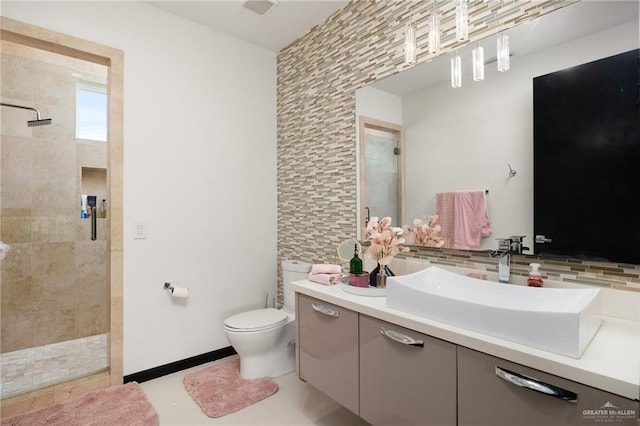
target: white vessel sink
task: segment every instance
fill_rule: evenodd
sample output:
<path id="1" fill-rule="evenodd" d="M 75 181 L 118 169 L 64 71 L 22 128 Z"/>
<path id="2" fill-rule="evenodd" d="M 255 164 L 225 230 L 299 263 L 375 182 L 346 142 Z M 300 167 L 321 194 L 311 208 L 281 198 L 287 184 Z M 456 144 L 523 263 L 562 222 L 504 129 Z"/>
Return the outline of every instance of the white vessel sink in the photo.
<path id="1" fill-rule="evenodd" d="M 388 307 L 543 350 L 575 358 L 579 358 L 601 325 L 599 299 L 599 289 L 576 289 L 538 288 L 497 283 L 460 275 L 435 266 L 415 273 L 387 278 L 386 303 Z"/>

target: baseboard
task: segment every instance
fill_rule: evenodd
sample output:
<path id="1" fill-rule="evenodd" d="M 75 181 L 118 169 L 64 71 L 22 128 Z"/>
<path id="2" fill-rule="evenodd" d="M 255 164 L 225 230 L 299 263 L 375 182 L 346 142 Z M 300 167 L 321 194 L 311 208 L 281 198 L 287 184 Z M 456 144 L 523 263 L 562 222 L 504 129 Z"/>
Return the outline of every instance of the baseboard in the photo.
<path id="1" fill-rule="evenodd" d="M 132 382 L 136 382 L 140 383 L 180 371 L 230 356 L 237 354 L 233 347 L 229 346 L 214 351 L 202 354 L 156 367 L 150 369 L 127 375 L 125 375 L 123 379 L 124 383 Z"/>

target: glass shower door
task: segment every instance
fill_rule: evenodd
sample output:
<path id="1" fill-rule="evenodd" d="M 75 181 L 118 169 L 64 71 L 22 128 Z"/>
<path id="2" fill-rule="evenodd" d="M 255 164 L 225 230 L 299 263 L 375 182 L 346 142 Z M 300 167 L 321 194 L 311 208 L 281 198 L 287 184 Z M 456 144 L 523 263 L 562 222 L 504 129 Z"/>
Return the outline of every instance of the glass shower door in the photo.
<path id="1" fill-rule="evenodd" d="M 374 216 L 381 218 L 387 216 L 392 218 L 394 226 L 400 226 L 403 220 L 402 195 L 402 143 L 400 127 L 379 122 L 371 124 L 365 120 L 361 137 L 361 149 L 360 168 L 361 166 L 360 198 L 363 216 L 362 222 L 365 227 L 368 218 Z"/>

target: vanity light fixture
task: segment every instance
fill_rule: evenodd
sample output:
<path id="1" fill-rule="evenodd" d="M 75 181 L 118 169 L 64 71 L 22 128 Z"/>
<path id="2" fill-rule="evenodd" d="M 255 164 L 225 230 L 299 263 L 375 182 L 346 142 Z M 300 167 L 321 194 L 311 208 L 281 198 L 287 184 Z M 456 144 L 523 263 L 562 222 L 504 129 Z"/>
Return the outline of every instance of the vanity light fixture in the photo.
<path id="1" fill-rule="evenodd" d="M 460 56 L 456 53 L 454 57 L 451 60 L 451 86 L 454 88 L 458 88 L 462 86 L 462 71 L 461 60 Z"/>
<path id="2" fill-rule="evenodd" d="M 440 44 L 440 26 L 438 13 L 435 4 L 435 0 L 432 14 L 430 18 L 429 39 L 429 50 L 431 54 L 436 54 L 439 52 Z"/>
<path id="3" fill-rule="evenodd" d="M 468 36 L 468 19 L 467 0 L 458 0 L 456 8 L 456 38 L 460 41 L 467 40 Z"/>
<path id="4" fill-rule="evenodd" d="M 509 70 L 510 66 L 509 36 L 505 34 L 501 34 L 497 39 L 497 67 L 498 71 L 505 71 Z"/>
<path id="5" fill-rule="evenodd" d="M 414 64 L 416 61 L 416 29 L 414 24 L 410 23 L 406 28 L 405 39 L 405 64 Z"/>
<path id="6" fill-rule="evenodd" d="M 484 80 L 484 51 L 482 47 L 478 46 L 472 51 L 473 71 L 473 77 L 474 81 L 480 81 Z"/>

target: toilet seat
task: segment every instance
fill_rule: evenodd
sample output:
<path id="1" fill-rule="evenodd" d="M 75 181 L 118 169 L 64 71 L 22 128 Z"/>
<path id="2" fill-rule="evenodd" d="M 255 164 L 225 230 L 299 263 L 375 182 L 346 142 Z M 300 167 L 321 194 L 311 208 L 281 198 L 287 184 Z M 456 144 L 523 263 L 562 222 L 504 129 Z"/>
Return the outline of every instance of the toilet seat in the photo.
<path id="1" fill-rule="evenodd" d="M 263 331 L 279 327 L 287 322 L 289 318 L 288 314 L 284 310 L 280 310 L 271 308 L 265 308 L 244 312 L 227 318 L 224 322 L 224 326 L 225 330 L 233 332 L 250 332 Z"/>

